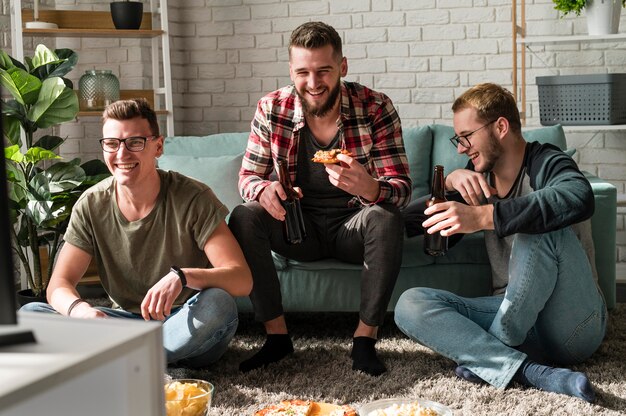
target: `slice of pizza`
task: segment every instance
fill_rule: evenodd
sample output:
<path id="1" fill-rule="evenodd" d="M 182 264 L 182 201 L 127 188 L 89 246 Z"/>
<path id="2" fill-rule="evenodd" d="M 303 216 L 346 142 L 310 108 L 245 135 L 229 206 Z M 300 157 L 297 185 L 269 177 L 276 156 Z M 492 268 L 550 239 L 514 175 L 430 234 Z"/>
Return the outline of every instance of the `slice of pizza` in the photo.
<path id="1" fill-rule="evenodd" d="M 282 401 L 278 404 L 267 407 L 256 412 L 254 416 L 310 416 L 313 406 L 313 402 L 302 400 L 294 399 L 292 400 L 288 400 Z"/>
<path id="2" fill-rule="evenodd" d="M 331 412 L 328 416 L 357 416 L 356 410 L 347 405 L 343 405 L 336 409 Z"/>
<path id="3" fill-rule="evenodd" d="M 344 154 L 349 156 L 353 156 L 348 150 L 344 149 L 332 149 L 330 150 L 320 150 L 315 153 L 312 159 L 313 162 L 328 164 L 333 164 L 340 163 L 336 156 L 339 154 Z"/>

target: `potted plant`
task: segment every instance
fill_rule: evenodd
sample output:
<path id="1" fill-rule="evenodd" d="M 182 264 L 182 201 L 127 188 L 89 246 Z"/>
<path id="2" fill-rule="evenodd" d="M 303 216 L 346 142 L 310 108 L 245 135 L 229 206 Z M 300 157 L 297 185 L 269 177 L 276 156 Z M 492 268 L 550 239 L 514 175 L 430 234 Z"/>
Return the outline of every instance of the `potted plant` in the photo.
<path id="1" fill-rule="evenodd" d="M 7 168 L 7 179 L 9 183 L 9 209 L 13 227 L 13 249 L 23 266 L 33 295 L 43 298 L 54 265 L 54 261 L 68 223 L 72 207 L 84 190 L 110 174 L 103 162 L 95 159 L 80 166 L 80 160 L 58 161 L 62 158 L 54 152 L 66 139 L 53 135 L 44 135 L 34 142 L 34 133 L 40 129 L 48 129 L 74 119 L 78 112 L 78 98 L 71 81 L 63 76 L 73 69 L 77 62 L 77 54 L 69 49 L 58 49 L 53 51 L 42 45 L 38 45 L 33 57 L 26 57 L 23 64 L 0 50 L 0 80 L 4 88 L 14 99 L 3 100 L 2 110 Z M 40 246 L 47 248 L 48 258 L 47 270 L 42 270 Z M 22 133 L 26 140 L 22 144 Z"/>
<path id="2" fill-rule="evenodd" d="M 127 0 L 123 1 L 114 1 L 110 3 L 111 16 L 116 29 L 131 29 L 135 30 L 140 28 L 143 16 L 143 3 L 139 1 L 132 1 Z"/>
<path id="3" fill-rule="evenodd" d="M 586 13 L 588 30 L 588 35 L 602 35 L 618 33 L 619 28 L 620 10 L 620 2 L 622 7 L 626 7 L 626 0 L 553 0 L 554 8 L 562 13 L 562 17 L 570 13 L 574 13 L 579 17 L 583 9 L 586 9 Z"/>

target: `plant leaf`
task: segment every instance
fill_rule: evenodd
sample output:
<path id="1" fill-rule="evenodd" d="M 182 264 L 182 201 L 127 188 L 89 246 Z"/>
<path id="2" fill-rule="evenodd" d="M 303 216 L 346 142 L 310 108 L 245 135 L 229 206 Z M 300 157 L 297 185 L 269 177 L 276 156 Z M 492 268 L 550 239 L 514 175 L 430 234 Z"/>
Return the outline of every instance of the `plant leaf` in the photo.
<path id="1" fill-rule="evenodd" d="M 41 226 L 46 221 L 52 217 L 52 203 L 49 185 L 47 178 L 43 173 L 37 173 L 31 180 L 28 186 L 27 197 L 28 201 L 26 210 L 26 214 L 30 217 L 37 226 Z"/>
<path id="2" fill-rule="evenodd" d="M 10 145 L 15 145 L 13 144 L 21 145 L 20 128 L 21 124 L 18 118 L 11 116 L 7 116 L 6 114 L 2 114 L 3 120 L 3 134 L 7 139 Z M 15 102 L 14 99 L 10 101 Z"/>
<path id="3" fill-rule="evenodd" d="M 39 227 L 49 219 L 52 218 L 52 201 L 29 201 L 27 207 L 26 211 L 28 216 L 32 218 L 34 223 Z"/>
<path id="4" fill-rule="evenodd" d="M 6 70 L 7 70 L 16 66 L 13 62 L 12 58 L 5 52 L 1 50 L 0 51 L 0 68 Z"/>
<path id="5" fill-rule="evenodd" d="M 61 159 L 61 157 L 51 151 L 42 148 L 36 147 L 29 148 L 24 156 L 24 160 L 28 163 L 36 164 L 44 160 Z"/>
<path id="6" fill-rule="evenodd" d="M 33 105 L 37 100 L 40 90 L 42 86 L 41 82 L 37 77 L 30 74 L 24 70 L 16 67 L 6 70 L 0 68 L 0 79 L 1 83 L 11 94 L 15 100 L 24 105 Z"/>
<path id="7" fill-rule="evenodd" d="M 36 47 L 35 52 L 32 58 L 32 62 L 31 73 L 35 69 L 43 65 L 44 65 L 62 62 L 56 54 L 56 53 L 51 50 L 43 44 L 38 44 Z"/>
<path id="8" fill-rule="evenodd" d="M 23 204 L 26 197 L 27 182 L 23 171 L 17 167 L 16 163 L 7 163 L 6 167 L 8 187 L 8 200 L 14 202 L 14 206 L 10 206 L 10 210 L 19 210 L 24 208 Z"/>
<path id="9" fill-rule="evenodd" d="M 104 175 L 109 176 L 110 172 L 108 168 L 104 162 L 98 159 L 92 159 L 82 164 L 81 167 L 85 172 L 86 175 L 89 176 Z"/>
<path id="10" fill-rule="evenodd" d="M 59 147 L 59 146 L 66 140 L 58 136 L 49 135 L 45 135 L 38 140 L 33 146 L 42 148 L 48 150 L 53 150 Z"/>
<path id="11" fill-rule="evenodd" d="M 27 223 L 32 219 L 27 215 L 25 214 L 20 217 L 20 225 L 17 234 L 17 239 L 21 247 L 29 247 L 29 239 Z"/>
<path id="12" fill-rule="evenodd" d="M 5 147 L 4 151 L 5 155 L 5 159 L 10 160 L 16 163 L 21 163 L 24 159 L 24 154 L 22 154 L 20 150 L 20 146 L 16 144 L 16 145 L 9 146 Z"/>
<path id="13" fill-rule="evenodd" d="M 84 170 L 80 167 L 72 163 L 59 162 L 46 169 L 43 173 L 47 177 L 49 184 L 49 189 L 51 193 L 57 193 L 71 190 L 79 186 L 86 178 Z"/>
<path id="14" fill-rule="evenodd" d="M 70 49 L 57 49 L 52 51 L 43 45 L 39 45 L 32 60 L 31 73 L 42 80 L 53 77 L 62 77 L 73 69 L 76 65 L 78 61 L 78 54 Z M 71 81 L 64 79 L 66 84 L 69 88 L 73 87 Z"/>
<path id="15" fill-rule="evenodd" d="M 39 99 L 33 106 L 28 113 L 29 118 L 34 121 L 39 128 L 45 128 L 74 119 L 78 111 L 78 101 L 77 94 L 72 90 L 66 87 L 62 79 L 58 77 L 53 77 L 45 80 L 42 85 L 39 95 Z"/>
<path id="16" fill-rule="evenodd" d="M 78 55 L 75 51 L 65 48 L 57 49 L 54 51 L 57 56 L 63 62 L 53 68 L 49 74 L 50 77 L 55 76 L 62 77 L 71 71 L 75 67 L 78 62 Z"/>

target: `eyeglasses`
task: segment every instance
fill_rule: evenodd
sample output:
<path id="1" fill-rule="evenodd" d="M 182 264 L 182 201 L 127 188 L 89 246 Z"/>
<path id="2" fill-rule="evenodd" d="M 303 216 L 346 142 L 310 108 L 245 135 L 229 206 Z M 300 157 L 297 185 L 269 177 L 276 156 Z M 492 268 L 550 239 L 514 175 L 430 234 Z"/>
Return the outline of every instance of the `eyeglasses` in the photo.
<path id="1" fill-rule="evenodd" d="M 480 130 L 497 121 L 497 119 L 495 119 L 478 128 L 475 130 L 468 133 L 464 135 L 456 135 L 449 139 L 453 146 L 457 148 L 459 144 L 464 148 L 468 148 L 471 146 L 471 142 L 469 140 L 470 136 Z"/>
<path id="2" fill-rule="evenodd" d="M 144 150 L 145 146 L 146 140 L 154 138 L 158 136 L 152 135 L 154 136 L 142 137 L 143 136 L 129 137 L 124 139 L 112 138 L 103 138 L 99 140 L 100 143 L 103 150 L 110 153 L 116 152 L 119 150 L 121 143 L 124 143 L 126 149 L 132 152 L 139 152 Z"/>

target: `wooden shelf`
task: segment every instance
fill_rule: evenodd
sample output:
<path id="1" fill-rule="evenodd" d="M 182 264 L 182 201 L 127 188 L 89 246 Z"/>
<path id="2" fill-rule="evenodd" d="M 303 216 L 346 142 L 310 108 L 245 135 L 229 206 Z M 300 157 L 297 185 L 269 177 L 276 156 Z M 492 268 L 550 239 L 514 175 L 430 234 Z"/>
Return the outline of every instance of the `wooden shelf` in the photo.
<path id="1" fill-rule="evenodd" d="M 45 22 L 54 23 L 58 25 L 58 29 L 37 29 L 23 28 L 22 33 L 26 35 L 56 36 L 73 37 L 156 37 L 166 33 L 162 30 L 153 30 L 152 25 L 152 13 L 144 13 L 141 25 L 138 30 L 121 30 L 115 29 L 110 12 L 102 11 L 47 10 L 39 10 L 39 20 Z M 22 22 L 34 21 L 33 9 L 22 9 Z"/>
<path id="2" fill-rule="evenodd" d="M 106 29 L 68 29 L 61 28 L 57 29 L 23 29 L 23 36 L 38 36 L 59 37 L 112 38 L 153 38 L 161 35 L 165 32 L 161 30 L 128 30 Z"/>
<path id="3" fill-rule="evenodd" d="M 517 44 L 538 44 L 561 43 L 593 42 L 600 42 L 621 41 L 626 40 L 626 33 L 619 33 L 621 34 L 601 35 L 592 36 L 590 35 L 579 35 L 557 36 L 532 37 L 522 38 L 518 38 L 516 41 Z"/>
<path id="4" fill-rule="evenodd" d="M 611 131 L 615 131 L 626 130 L 626 124 L 621 124 L 617 125 L 566 125 L 562 126 L 565 131 L 570 131 L 574 132 L 575 131 L 588 132 Z"/>
<path id="5" fill-rule="evenodd" d="M 145 98 L 153 109 L 154 107 L 154 90 L 120 90 L 120 99 L 124 100 L 136 98 Z M 103 109 L 97 110 L 89 110 L 81 109 L 78 114 L 79 118 L 81 116 L 88 117 L 101 116 Z M 167 110 L 158 110 L 154 109 L 157 115 L 165 115 L 169 114 Z M 77 94 L 81 95 L 77 90 Z"/>

